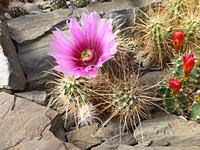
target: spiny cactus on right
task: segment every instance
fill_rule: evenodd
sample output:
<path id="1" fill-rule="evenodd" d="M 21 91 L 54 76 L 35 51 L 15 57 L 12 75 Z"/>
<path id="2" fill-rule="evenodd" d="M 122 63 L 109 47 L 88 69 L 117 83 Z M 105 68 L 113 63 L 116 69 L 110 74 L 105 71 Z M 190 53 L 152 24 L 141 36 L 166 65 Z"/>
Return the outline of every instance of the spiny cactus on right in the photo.
<path id="1" fill-rule="evenodd" d="M 77 7 L 83 7 L 87 6 L 88 2 L 87 0 L 70 0 L 70 3 L 76 6 Z"/>
<path id="2" fill-rule="evenodd" d="M 190 109 L 189 110 L 189 116 L 190 116 L 192 120 L 197 121 L 199 124 L 200 122 L 200 90 L 198 90 L 195 94 L 195 98 L 193 103 Z"/>
<path id="3" fill-rule="evenodd" d="M 178 18 L 180 14 L 182 9 L 183 9 L 183 2 L 184 4 L 183 0 L 170 0 L 169 3 L 168 10 L 169 8 L 168 12 L 168 16 L 169 14 L 170 18 L 177 17 L 178 15 Z"/>
<path id="4" fill-rule="evenodd" d="M 194 100 L 193 93 L 197 93 L 196 92 L 200 87 L 199 88 L 200 82 L 200 67 L 197 60 L 195 62 L 193 55 L 191 54 L 187 56 L 183 56 L 183 59 L 179 58 L 176 61 L 173 65 L 172 72 L 170 80 L 169 85 L 165 83 L 165 84 L 161 85 L 157 91 L 157 96 L 161 98 L 164 106 L 166 110 L 177 115 L 192 114 L 194 117 L 194 112 L 199 112 L 200 114 L 200 111 L 196 110 L 199 105 L 199 104 L 194 103 Z M 189 69 L 186 68 L 190 67 L 189 68 Z M 177 90 L 174 89 L 178 88 L 177 89 Z"/>
<path id="5" fill-rule="evenodd" d="M 155 58 L 159 58 L 159 63 L 163 64 L 162 63 L 164 60 L 165 62 L 166 57 L 170 54 L 165 52 L 168 50 L 166 50 L 167 44 L 166 39 L 168 38 L 166 38 L 172 30 L 172 28 L 170 25 L 169 27 L 167 26 L 163 23 L 158 20 L 154 21 L 152 21 L 148 27 L 150 39 L 150 43 L 153 50 L 153 54 Z"/>
<path id="6" fill-rule="evenodd" d="M 18 2 L 11 2 L 8 9 L 9 13 L 11 16 L 12 17 L 14 18 L 22 16 L 27 14 L 27 11 L 24 9 L 23 4 L 24 3 Z"/>
<path id="7" fill-rule="evenodd" d="M 172 26 L 171 25 L 172 19 L 169 19 L 167 15 L 167 11 L 164 4 L 155 4 L 151 6 L 150 7 L 147 13 L 142 12 L 144 16 L 144 17 L 137 19 L 139 20 L 136 26 L 136 28 L 142 37 L 141 37 L 146 44 L 144 45 L 144 49 L 149 51 L 149 56 L 150 56 L 153 63 L 160 66 L 162 68 L 164 67 L 166 63 L 170 62 L 171 58 L 173 57 L 172 54 L 170 46 L 168 45 L 169 41 L 169 37 L 172 30 Z"/>

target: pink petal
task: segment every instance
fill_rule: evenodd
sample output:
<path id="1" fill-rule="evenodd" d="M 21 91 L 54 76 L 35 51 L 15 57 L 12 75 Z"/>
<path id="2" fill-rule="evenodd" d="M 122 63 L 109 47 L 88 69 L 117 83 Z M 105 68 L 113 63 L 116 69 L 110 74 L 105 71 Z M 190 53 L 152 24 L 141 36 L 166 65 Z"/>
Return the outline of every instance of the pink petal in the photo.
<path id="1" fill-rule="evenodd" d="M 93 49 L 94 45 L 94 42 L 96 38 L 96 36 L 98 29 L 100 21 L 100 19 L 101 19 L 99 14 L 97 12 L 93 12 L 89 15 L 82 15 L 81 22 L 83 28 L 84 34 L 86 38 L 87 45 L 89 49 Z"/>
<path id="2" fill-rule="evenodd" d="M 78 54 L 74 46 L 72 47 L 69 46 L 65 43 L 59 38 L 56 39 L 55 37 L 51 42 L 50 45 L 54 50 L 55 51 L 64 57 L 69 56 L 73 57 L 78 56 L 81 54 Z"/>
<path id="3" fill-rule="evenodd" d="M 77 21 L 77 19 L 75 18 L 71 18 L 69 22 L 67 20 L 67 25 L 71 33 L 76 46 L 77 47 L 79 51 L 85 50 L 87 48 L 86 46 L 84 34 L 82 29 Z"/>

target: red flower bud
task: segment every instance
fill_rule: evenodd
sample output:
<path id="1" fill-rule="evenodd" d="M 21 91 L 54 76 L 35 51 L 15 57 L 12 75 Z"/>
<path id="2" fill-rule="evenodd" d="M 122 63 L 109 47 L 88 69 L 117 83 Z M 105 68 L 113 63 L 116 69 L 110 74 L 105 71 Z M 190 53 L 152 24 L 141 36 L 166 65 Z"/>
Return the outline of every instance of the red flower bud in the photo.
<path id="1" fill-rule="evenodd" d="M 178 54 L 181 47 L 182 43 L 184 39 L 184 33 L 185 35 L 184 31 L 179 31 L 181 32 L 175 32 L 174 35 L 174 43 L 173 41 L 174 47 L 176 54 Z"/>
<path id="2" fill-rule="evenodd" d="M 186 80 L 187 80 L 191 73 L 192 69 L 193 69 L 195 64 L 195 60 L 193 54 L 189 54 L 188 56 L 183 56 L 184 70 L 185 73 L 183 79 Z"/>
<path id="3" fill-rule="evenodd" d="M 174 78 L 170 78 L 169 83 L 169 84 L 173 91 L 173 96 L 176 96 L 181 88 L 182 86 L 182 82 L 181 81 Z"/>

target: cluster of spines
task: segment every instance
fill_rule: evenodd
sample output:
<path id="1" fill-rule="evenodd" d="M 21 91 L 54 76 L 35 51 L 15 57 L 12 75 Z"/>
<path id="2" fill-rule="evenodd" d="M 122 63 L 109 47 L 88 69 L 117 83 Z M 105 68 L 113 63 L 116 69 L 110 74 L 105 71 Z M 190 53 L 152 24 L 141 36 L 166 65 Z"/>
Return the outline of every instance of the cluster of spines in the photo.
<path id="1" fill-rule="evenodd" d="M 162 104 L 165 108 L 167 110 L 171 113 L 178 115 L 182 115 L 187 114 L 191 119 L 196 120 L 198 120 L 194 118 L 198 118 L 198 117 L 194 115 L 200 114 L 200 102 L 196 100 L 194 93 L 200 88 L 199 86 L 200 82 L 200 67 L 196 61 L 195 65 L 187 81 L 181 78 L 184 76 L 183 62 L 180 58 L 174 63 L 174 65 L 172 69 L 172 76 L 177 79 L 182 80 L 183 85 L 179 92 L 176 96 L 173 96 L 172 91 L 172 90 L 166 83 L 160 86 L 157 91 L 157 96 L 161 98 L 162 102 Z"/>
<path id="2" fill-rule="evenodd" d="M 192 18 L 188 20 L 184 22 L 184 23 L 180 28 L 184 30 L 187 38 L 190 39 L 194 39 L 195 36 L 198 32 L 199 34 L 200 26 L 200 20 L 196 20 Z"/>
<path id="3" fill-rule="evenodd" d="M 9 6 L 9 11 L 10 15 L 14 18 L 22 16 L 27 14 L 27 11 L 24 9 L 23 4 L 24 3 L 18 2 L 11 2 Z"/>
<path id="4" fill-rule="evenodd" d="M 181 89 L 176 97 L 172 96 L 172 91 L 170 87 L 165 84 L 162 85 L 161 84 L 157 91 L 157 96 L 161 98 L 162 102 L 162 104 L 167 111 L 174 114 L 178 115 L 182 115 L 184 114 L 184 110 L 186 110 L 188 106 L 188 103 L 185 91 L 185 89 Z"/>
<path id="5" fill-rule="evenodd" d="M 51 0 L 50 3 L 51 9 L 54 10 L 66 7 L 67 5 L 66 0 Z"/>
<path id="6" fill-rule="evenodd" d="M 70 0 L 70 3 L 76 6 L 77 7 L 83 7 L 87 6 L 88 2 L 87 0 Z"/>

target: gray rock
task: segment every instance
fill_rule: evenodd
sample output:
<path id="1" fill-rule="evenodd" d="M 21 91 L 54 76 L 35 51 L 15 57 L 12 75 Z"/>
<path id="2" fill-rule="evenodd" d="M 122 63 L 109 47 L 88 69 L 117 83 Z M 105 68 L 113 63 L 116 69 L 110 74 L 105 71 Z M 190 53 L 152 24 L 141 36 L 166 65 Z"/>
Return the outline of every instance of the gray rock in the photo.
<path id="1" fill-rule="evenodd" d="M 15 93 L 16 96 L 29 100 L 37 103 L 43 105 L 45 104 L 46 97 L 47 95 L 46 91 L 27 91 L 29 92 Z"/>
<path id="2" fill-rule="evenodd" d="M 135 145 L 137 143 L 135 138 L 129 133 L 127 132 L 128 133 L 117 134 L 119 135 L 115 136 L 104 142 L 100 145 L 93 149 L 96 150 L 111 150 L 116 149 L 118 148 L 120 144 L 133 145 Z"/>
<path id="3" fill-rule="evenodd" d="M 155 2 L 159 2 L 163 0 L 136 0 L 138 1 L 134 0 L 123 0 L 123 4 L 121 0 L 113 0 L 111 1 L 102 3 L 90 4 L 87 6 L 87 8 L 90 12 L 92 11 L 96 11 L 100 13 L 106 13 L 114 11 L 120 10 L 124 9 L 122 10 L 133 9 L 135 7 L 139 7 L 147 5 L 150 3 Z"/>
<path id="4" fill-rule="evenodd" d="M 199 147 L 191 146 L 193 147 L 163 147 L 159 146 L 153 147 L 140 147 L 132 146 L 124 145 L 120 145 L 118 149 L 116 150 L 199 150 Z"/>
<path id="5" fill-rule="evenodd" d="M 16 90 L 22 90 L 24 89 L 26 84 L 26 80 L 17 54 L 16 49 L 9 35 L 8 29 L 4 23 L 0 22 L 0 60 L 1 58 L 0 67 L 0 88 L 4 88 Z"/>
<path id="6" fill-rule="evenodd" d="M 18 44 L 32 40 L 34 40 L 43 35 L 53 27 L 58 24 L 62 22 L 65 22 L 72 13 L 72 10 L 68 9 L 60 9 L 49 13 L 40 14 L 32 15 L 27 15 L 13 19 L 13 20 L 8 21 L 8 28 L 12 39 L 14 39 Z"/>
<path id="7" fill-rule="evenodd" d="M 154 71 L 146 73 L 140 78 L 140 82 L 146 85 L 150 85 L 148 86 L 152 85 L 151 86 L 155 85 L 162 80 L 167 76 L 167 72 L 165 71 Z"/>
<path id="8" fill-rule="evenodd" d="M 86 126 L 85 126 L 76 130 L 71 132 L 67 137 L 68 138 L 68 142 L 71 143 L 82 150 L 85 150 L 93 146 L 97 145 L 101 143 L 103 139 L 102 137 L 97 137 L 95 136 L 98 131 L 98 124 L 92 124 L 94 125 Z"/>
<path id="9" fill-rule="evenodd" d="M 62 28 L 62 30 L 67 28 L 65 22 L 72 13 L 72 10 L 66 9 L 61 9 L 45 14 L 30 15 L 19 17 L 15 19 L 8 21 L 8 25 L 11 36 L 17 43 L 18 50 L 19 54 L 19 58 L 21 62 L 22 67 L 27 77 L 28 86 L 26 86 L 32 90 L 42 90 L 47 82 L 53 78 L 48 72 L 52 69 L 55 64 L 53 57 L 48 55 L 51 50 L 49 44 L 52 39 L 53 39 L 53 35 L 51 31 L 54 30 L 54 27 Z M 39 86 L 44 85 L 41 87 Z"/>
<path id="10" fill-rule="evenodd" d="M 147 146 L 154 147 L 171 147 L 169 148 L 177 147 L 177 150 L 182 148 L 183 147 L 190 147 L 191 150 L 193 146 L 195 147 L 199 147 L 200 145 L 199 141 L 200 139 L 200 125 L 196 122 L 190 121 L 186 121 L 182 119 L 179 117 L 172 115 L 171 116 L 167 114 L 161 113 L 156 113 L 153 119 L 143 121 L 141 124 L 142 129 L 136 129 L 135 134 L 134 134 L 137 140 L 140 144 L 139 147 L 145 148 L 141 145 L 147 141 L 151 141 L 149 145 L 145 145 Z"/>
<path id="11" fill-rule="evenodd" d="M 66 150 L 81 150 L 73 145 L 74 144 L 69 143 L 64 143 Z"/>
<path id="12" fill-rule="evenodd" d="M 23 6 L 23 8 L 28 12 L 26 13 L 33 14 L 38 14 L 42 13 L 42 10 L 38 8 L 39 7 L 35 4 L 31 3 L 25 3 Z"/>
<path id="13" fill-rule="evenodd" d="M 49 131 L 51 127 L 51 121 L 59 115 L 54 111 L 42 106 L 23 99 L 22 98 L 18 98 L 12 95 L 2 92 L 0 94 L 0 132 L 1 130 L 0 139 L 0 150 L 14 150 L 18 149 L 25 150 L 29 149 L 32 150 L 42 150 L 53 149 L 65 150 L 64 144 L 55 137 L 53 133 Z"/>

